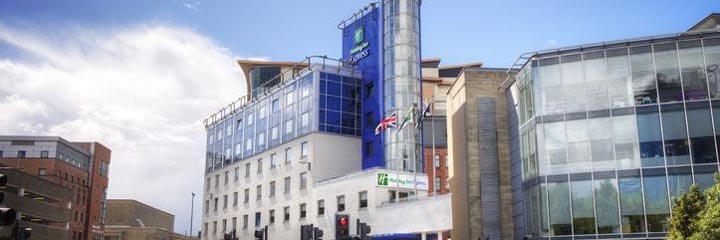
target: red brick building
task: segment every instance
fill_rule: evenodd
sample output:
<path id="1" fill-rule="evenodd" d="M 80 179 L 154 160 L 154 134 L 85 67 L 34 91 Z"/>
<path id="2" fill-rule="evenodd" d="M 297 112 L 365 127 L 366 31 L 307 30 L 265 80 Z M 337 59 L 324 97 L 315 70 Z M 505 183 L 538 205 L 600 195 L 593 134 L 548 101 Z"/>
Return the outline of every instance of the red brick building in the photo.
<path id="1" fill-rule="evenodd" d="M 60 137 L 46 136 L 0 136 L 0 164 L 19 169 L 24 172 L 36 175 L 62 186 L 72 189 L 72 199 L 67 199 L 70 203 L 71 217 L 68 228 L 71 240 L 98 240 L 102 239 L 108 182 L 109 165 L 111 157 L 111 150 L 97 142 L 70 142 Z"/>

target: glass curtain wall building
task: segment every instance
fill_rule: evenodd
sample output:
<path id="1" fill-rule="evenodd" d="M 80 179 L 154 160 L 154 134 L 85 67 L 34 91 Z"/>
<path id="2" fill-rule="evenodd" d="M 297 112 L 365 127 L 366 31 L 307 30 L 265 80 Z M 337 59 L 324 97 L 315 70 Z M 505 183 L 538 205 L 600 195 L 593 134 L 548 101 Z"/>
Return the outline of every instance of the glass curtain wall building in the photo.
<path id="1" fill-rule="evenodd" d="M 521 58 L 527 61 L 516 76 L 510 92 L 515 104 L 520 157 L 522 185 L 513 187 L 522 191 L 525 233 L 535 238 L 574 239 L 664 237 L 668 228 L 673 199 L 686 191 L 694 183 L 705 189 L 713 184 L 713 173 L 718 172 L 718 156 L 720 124 L 720 88 L 717 75 L 720 64 L 720 35 L 716 32 L 704 32 L 622 41 L 536 53 Z"/>

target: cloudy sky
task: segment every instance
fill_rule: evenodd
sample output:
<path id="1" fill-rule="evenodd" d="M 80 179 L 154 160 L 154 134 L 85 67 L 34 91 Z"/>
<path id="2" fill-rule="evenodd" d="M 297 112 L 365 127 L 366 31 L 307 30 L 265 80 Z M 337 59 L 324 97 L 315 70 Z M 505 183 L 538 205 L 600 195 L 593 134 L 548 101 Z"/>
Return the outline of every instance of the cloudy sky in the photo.
<path id="1" fill-rule="evenodd" d="M 133 198 L 173 213 L 176 221 L 175 231 L 182 233 L 189 229 L 190 192 L 202 192 L 205 136 L 202 119 L 243 94 L 246 88 L 243 77 L 234 60 L 240 58 L 283 60 L 297 60 L 312 54 L 340 55 L 340 33 L 335 27 L 338 22 L 371 1 L 316 0 L 312 1 L 147 1 L 141 0 L 109 1 L 80 0 L 74 1 L 20 1 L 0 0 L 0 134 L 57 135 L 73 141 L 98 141 L 113 149 L 109 194 L 109 198 Z M 500 1 L 496 2 L 466 1 L 423 1 L 423 56 L 440 56 L 445 64 L 482 61 L 492 67 L 508 67 L 521 52 L 576 44 L 683 31 L 710 13 L 720 11 L 720 5 L 713 1 L 625 1 L 613 0 L 588 3 L 577 1 Z M 200 224 L 200 200 L 198 196 L 195 206 L 195 231 Z"/>

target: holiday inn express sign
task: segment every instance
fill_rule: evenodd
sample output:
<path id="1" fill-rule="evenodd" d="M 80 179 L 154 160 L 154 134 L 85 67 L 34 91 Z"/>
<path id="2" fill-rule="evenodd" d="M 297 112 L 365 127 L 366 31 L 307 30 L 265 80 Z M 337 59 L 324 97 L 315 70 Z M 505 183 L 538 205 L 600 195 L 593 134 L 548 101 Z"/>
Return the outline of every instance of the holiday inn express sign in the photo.
<path id="1" fill-rule="evenodd" d="M 409 189 L 428 190 L 428 184 L 426 175 L 415 175 L 406 173 L 390 172 L 384 172 L 380 171 L 382 172 L 377 172 L 376 185 L 381 187 L 398 188 Z"/>

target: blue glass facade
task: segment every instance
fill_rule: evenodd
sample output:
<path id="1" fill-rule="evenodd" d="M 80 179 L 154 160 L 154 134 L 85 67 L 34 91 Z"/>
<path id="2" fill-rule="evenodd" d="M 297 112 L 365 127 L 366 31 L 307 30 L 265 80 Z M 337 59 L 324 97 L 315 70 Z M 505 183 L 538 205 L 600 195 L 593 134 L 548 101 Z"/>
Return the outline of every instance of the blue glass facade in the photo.
<path id="1" fill-rule="evenodd" d="M 314 65 L 302 72 L 296 77 L 272 89 L 265 95 L 259 96 L 253 101 L 242 106 L 238 106 L 231 112 L 220 112 L 222 117 L 207 126 L 207 140 L 206 171 L 210 172 L 221 168 L 234 162 L 249 158 L 281 144 L 316 131 L 355 136 L 360 136 L 359 115 L 360 102 L 358 94 L 361 80 L 357 77 L 351 77 L 352 69 L 337 70 L 333 68 Z"/>
<path id="2" fill-rule="evenodd" d="M 544 53 L 533 55 L 519 72 L 511 89 L 518 120 L 518 136 L 521 172 L 522 184 L 512 186 L 522 192 L 525 233 L 534 237 L 558 239 L 639 238 L 663 237 L 666 233 L 672 206 L 672 198 L 678 196 L 694 183 L 705 189 L 713 183 L 712 174 L 718 171 L 718 151 L 720 140 L 720 87 L 718 83 L 717 70 L 720 63 L 720 35 L 708 33 L 604 45 L 573 50 Z"/>

